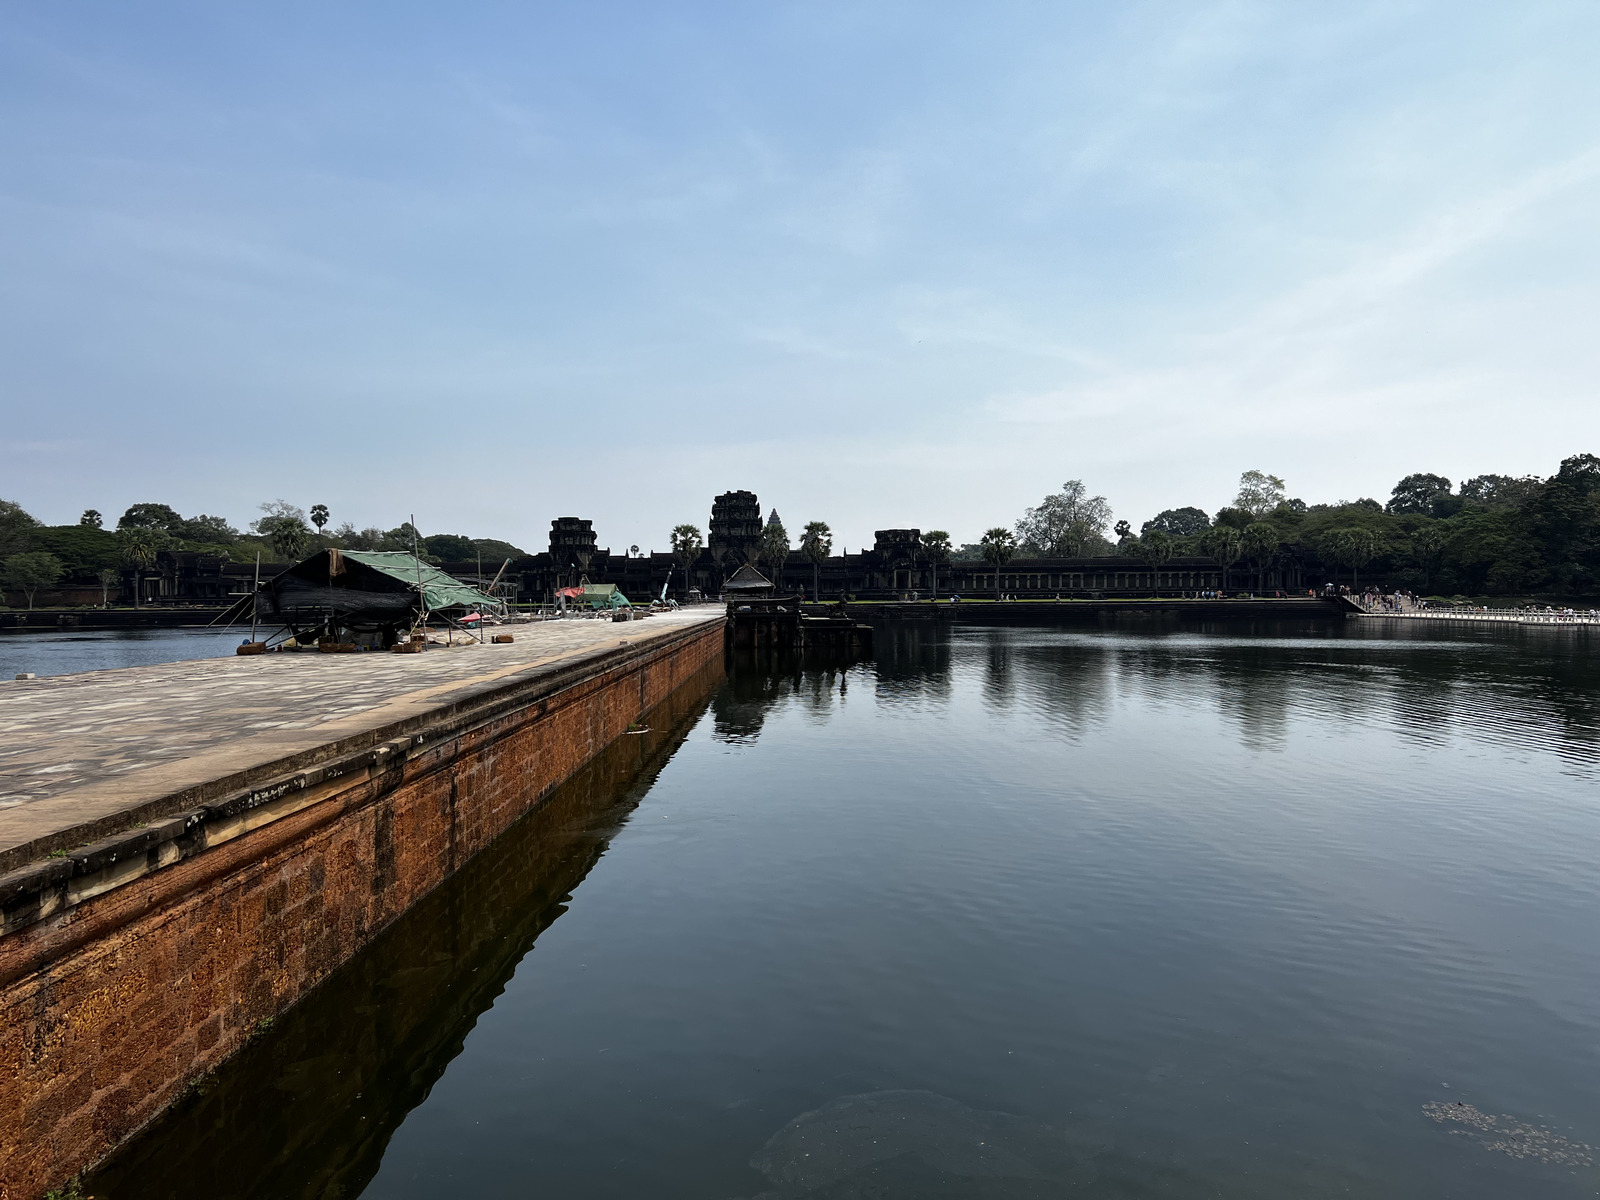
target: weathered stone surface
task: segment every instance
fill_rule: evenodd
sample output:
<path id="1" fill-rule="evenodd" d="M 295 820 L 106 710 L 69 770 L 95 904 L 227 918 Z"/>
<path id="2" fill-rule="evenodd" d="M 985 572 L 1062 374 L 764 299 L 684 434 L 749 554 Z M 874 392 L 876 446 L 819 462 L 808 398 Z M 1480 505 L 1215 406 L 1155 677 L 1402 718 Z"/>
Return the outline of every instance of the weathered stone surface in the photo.
<path id="1" fill-rule="evenodd" d="M 366 658 L 296 657 L 275 677 L 203 673 L 190 703 L 202 752 L 171 766 L 123 770 L 134 810 L 163 802 L 156 789 L 177 782 L 184 795 L 207 786 L 195 774 L 225 766 L 248 785 L 270 789 L 274 764 L 305 772 L 330 757 L 312 742 L 321 735 L 375 758 L 370 768 L 298 780 L 297 794 L 314 793 L 314 801 L 149 869 L 171 825 L 67 859 L 75 869 L 144 867 L 137 876 L 0 938 L 0 1200 L 30 1198 L 98 1159 L 171 1103 L 189 1081 L 211 1069 L 461 865 L 687 679 L 721 664 L 722 636 L 719 613 L 713 620 L 569 623 L 602 632 L 556 656 L 520 641 L 530 658 L 501 667 L 502 646 L 409 658 L 371 656 L 379 677 L 398 666 L 400 676 L 370 693 L 360 714 L 337 711 L 336 685 L 319 672 L 366 665 Z M 281 683 L 276 710 L 303 716 L 288 745 L 280 733 L 228 740 L 202 701 L 229 677 L 259 689 Z M 231 815 L 232 802 L 218 794 L 202 825 L 260 814 L 273 800 Z M 375 745 L 392 745 L 397 724 L 413 729 L 411 747 L 375 756 Z M 409 668 L 432 661 L 441 674 L 420 690 Z M 117 745 L 109 725 L 95 725 L 83 735 L 102 747 Z M 61 695 L 93 696 L 95 680 L 84 676 Z M 218 660 L 249 673 L 262 659 Z"/>

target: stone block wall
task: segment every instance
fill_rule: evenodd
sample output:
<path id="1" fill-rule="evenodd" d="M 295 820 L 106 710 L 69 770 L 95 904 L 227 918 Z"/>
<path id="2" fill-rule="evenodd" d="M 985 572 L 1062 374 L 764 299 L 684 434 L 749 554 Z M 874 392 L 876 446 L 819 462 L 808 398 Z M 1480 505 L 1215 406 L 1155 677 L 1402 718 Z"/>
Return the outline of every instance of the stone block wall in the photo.
<path id="1" fill-rule="evenodd" d="M 103 1158 L 360 949 L 689 678 L 723 660 L 723 632 L 717 623 L 660 646 L 602 661 L 586 676 L 521 708 L 434 732 L 411 755 L 340 781 L 310 805 L 0 939 L 0 1200 L 29 1200 Z"/>

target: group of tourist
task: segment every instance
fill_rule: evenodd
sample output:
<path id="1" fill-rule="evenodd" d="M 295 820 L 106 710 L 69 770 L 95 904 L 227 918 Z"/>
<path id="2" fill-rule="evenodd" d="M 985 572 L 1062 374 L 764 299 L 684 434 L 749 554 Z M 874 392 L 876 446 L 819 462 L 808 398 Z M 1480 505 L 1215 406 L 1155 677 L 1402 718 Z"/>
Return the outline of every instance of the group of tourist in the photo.
<path id="1" fill-rule="evenodd" d="M 1375 589 L 1369 589 L 1361 598 L 1363 605 L 1369 609 L 1393 613 L 1398 613 L 1420 607 L 1418 599 L 1414 593 L 1397 590 L 1392 593 L 1382 593 Z"/>

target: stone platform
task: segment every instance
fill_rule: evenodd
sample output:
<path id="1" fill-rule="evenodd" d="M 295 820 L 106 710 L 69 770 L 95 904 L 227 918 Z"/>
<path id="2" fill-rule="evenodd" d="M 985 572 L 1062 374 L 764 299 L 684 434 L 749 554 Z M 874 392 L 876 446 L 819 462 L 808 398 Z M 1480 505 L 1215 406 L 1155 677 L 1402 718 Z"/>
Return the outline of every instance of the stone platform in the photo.
<path id="1" fill-rule="evenodd" d="M 508 626 L 515 643 L 432 646 L 420 655 L 284 653 L 191 661 L 0 683 L 0 874 L 27 859 L 104 836 L 152 815 L 149 804 L 209 783 L 273 768 L 296 769 L 319 750 L 468 700 L 487 689 L 551 672 L 626 645 L 640 646 L 699 624 L 724 619 L 721 606 L 707 606 L 625 623 L 602 619 L 569 619 Z"/>
<path id="2" fill-rule="evenodd" d="M 458 872 L 610 745 L 655 737 L 652 714 L 705 701 L 723 676 L 725 616 L 718 606 L 627 622 L 582 619 L 514 626 L 515 644 L 431 648 L 422 654 L 283 654 L 218 659 L 0 683 L 0 988 L 0 1200 L 34 1200 L 112 1151 L 442 882 Z"/>

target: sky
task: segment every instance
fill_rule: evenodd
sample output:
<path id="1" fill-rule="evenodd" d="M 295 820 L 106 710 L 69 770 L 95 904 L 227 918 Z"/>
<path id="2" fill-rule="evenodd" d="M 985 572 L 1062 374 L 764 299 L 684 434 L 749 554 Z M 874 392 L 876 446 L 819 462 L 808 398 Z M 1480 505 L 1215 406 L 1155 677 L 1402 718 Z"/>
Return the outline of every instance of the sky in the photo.
<path id="1" fill-rule="evenodd" d="M 1387 495 L 1404 473 L 1550 475 L 1565 456 L 1600 448 L 1600 4 L 1584 3 L 843 3 L 299 4 L 0 4 L 0 493 L 51 524 L 150 500 L 247 524 L 266 500 L 329 505 L 334 523 L 466 533 L 542 550 L 555 515 L 592 517 L 602 546 L 666 549 L 673 524 L 706 525 L 713 494 L 748 488 L 791 529 L 822 519 L 852 552 L 882 527 L 942 528 L 966 542 L 1077 478 L 1136 526 L 1165 507 L 1226 505 L 1245 469 L 1269 470 L 1309 503 Z"/>

